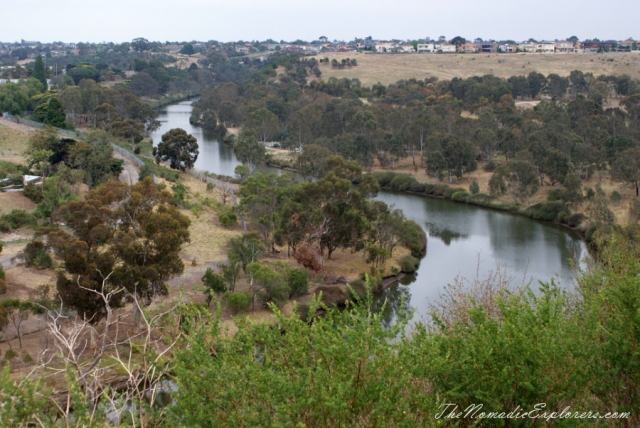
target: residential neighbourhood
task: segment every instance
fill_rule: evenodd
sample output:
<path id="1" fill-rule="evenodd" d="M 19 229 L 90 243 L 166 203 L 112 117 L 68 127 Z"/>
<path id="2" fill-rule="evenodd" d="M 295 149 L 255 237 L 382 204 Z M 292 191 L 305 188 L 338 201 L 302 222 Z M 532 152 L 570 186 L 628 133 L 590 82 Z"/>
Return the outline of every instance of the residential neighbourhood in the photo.
<path id="1" fill-rule="evenodd" d="M 484 40 L 480 39 L 468 40 L 460 37 L 447 41 L 442 35 L 437 41 L 429 38 L 414 41 L 404 40 L 376 40 L 371 37 L 359 38 L 347 42 L 335 40 L 331 41 L 327 36 L 321 36 L 316 40 L 308 42 L 300 40 L 292 42 L 268 40 L 248 42 L 244 41 L 224 43 L 212 40 L 205 42 L 190 41 L 196 51 L 207 50 L 230 50 L 239 55 L 247 55 L 260 52 L 281 51 L 316 53 L 325 52 L 354 52 L 359 51 L 375 53 L 514 53 L 518 52 L 535 53 L 583 53 L 606 52 L 629 52 L 637 49 L 637 41 L 631 37 L 625 40 L 578 40 L 575 36 L 569 40 L 539 41 L 531 39 L 519 42 L 511 40 Z M 39 53 L 48 58 L 66 56 L 92 54 L 105 49 L 121 49 L 121 45 L 77 42 L 73 43 L 57 42 L 45 43 L 22 40 L 18 42 L 0 42 L 0 66 L 12 66 L 15 62 L 35 58 Z M 173 42 L 155 43 L 158 50 L 171 54 L 178 54 L 185 43 Z M 129 43 L 128 50 L 136 50 L 134 43 Z M 460 38 L 465 42 L 459 43 Z"/>
<path id="2" fill-rule="evenodd" d="M 199 55 L 207 55 L 219 51 L 229 57 L 239 57 L 242 64 L 242 56 L 264 61 L 269 54 L 275 52 L 309 54 L 318 54 L 336 52 L 361 52 L 367 54 L 507 54 L 525 53 L 530 54 L 588 54 L 604 52 L 638 52 L 638 42 L 632 38 L 621 40 L 601 40 L 597 39 L 581 40 L 574 36 L 568 39 L 550 41 L 529 39 L 525 41 L 503 40 L 484 40 L 478 37 L 471 41 L 459 36 L 448 40 L 443 35 L 437 39 L 401 40 L 377 40 L 370 36 L 349 41 L 332 40 L 326 36 L 320 36 L 317 40 L 309 41 L 298 40 L 291 42 L 281 40 L 222 42 L 212 40 L 204 42 L 200 41 L 182 42 L 151 42 L 143 38 L 134 39 L 131 43 L 116 44 L 112 43 L 55 42 L 44 43 L 22 39 L 18 42 L 0 42 L 0 84 L 25 77 L 37 54 L 46 58 L 53 75 L 65 74 L 65 68 L 53 69 L 50 64 L 58 62 L 52 59 L 60 58 L 60 64 L 64 65 L 69 58 L 86 57 L 94 55 L 110 55 L 140 50 L 140 45 L 147 45 L 145 49 L 164 56 L 165 61 L 177 61 L 185 66 L 196 61 Z M 119 74 L 108 79 L 104 84 L 108 84 L 118 80 L 131 78 L 136 71 L 122 70 Z M 195 60 L 189 61 L 188 56 L 194 56 Z"/>

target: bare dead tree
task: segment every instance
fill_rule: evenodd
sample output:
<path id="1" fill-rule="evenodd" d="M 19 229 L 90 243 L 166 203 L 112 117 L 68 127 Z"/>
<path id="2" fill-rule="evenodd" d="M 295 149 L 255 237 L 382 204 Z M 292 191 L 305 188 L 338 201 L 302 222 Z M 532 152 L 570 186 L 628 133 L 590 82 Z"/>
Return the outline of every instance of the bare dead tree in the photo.
<path id="1" fill-rule="evenodd" d="M 216 192 L 220 197 L 222 201 L 223 205 L 226 205 L 227 201 L 231 196 L 233 189 L 232 185 L 229 183 L 224 182 L 220 181 L 218 181 L 214 184 L 214 188 Z"/>
<path id="2" fill-rule="evenodd" d="M 123 415 L 128 414 L 135 426 L 145 427 L 149 424 L 150 413 L 144 410 L 143 405 L 153 406 L 162 388 L 160 382 L 165 378 L 166 371 L 160 363 L 181 337 L 180 333 L 169 345 L 165 344 L 154 330 L 160 319 L 174 312 L 179 303 L 151 317 L 144 308 L 135 292 L 127 295 L 132 302 L 137 326 L 133 334 L 120 334 L 123 314 L 116 314 L 110 303 L 114 296 L 125 292 L 124 288 L 106 289 L 110 274 L 104 275 L 101 290 L 84 289 L 94 292 L 104 301 L 107 313 L 104 321 L 96 325 L 91 324 L 91 319 L 86 320 L 77 316 L 73 317 L 66 315 L 62 303 L 59 309 L 48 311 L 48 330 L 57 349 L 57 357 L 64 362 L 64 368 L 54 368 L 51 364 L 53 356 L 45 350 L 41 365 L 52 376 L 68 373 L 70 367 L 73 377 L 70 381 L 79 384 L 90 408 L 89 420 L 94 421 L 102 417 L 98 412 L 100 402 L 106 403 L 112 422 L 119 424 Z M 69 386 L 65 404 L 52 400 L 60 415 L 68 420 L 72 406 Z M 107 356 L 110 364 L 100 364 Z M 125 375 L 113 376 L 116 370 L 120 373 L 124 371 Z M 110 388 L 116 380 L 119 388 Z M 134 358 L 134 354 L 143 355 L 142 359 Z"/>

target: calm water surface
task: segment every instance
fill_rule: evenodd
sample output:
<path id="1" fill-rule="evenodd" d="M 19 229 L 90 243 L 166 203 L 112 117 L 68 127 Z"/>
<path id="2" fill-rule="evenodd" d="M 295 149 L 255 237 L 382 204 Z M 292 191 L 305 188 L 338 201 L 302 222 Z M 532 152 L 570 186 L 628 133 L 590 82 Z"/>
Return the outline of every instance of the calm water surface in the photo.
<path id="1" fill-rule="evenodd" d="M 408 218 L 414 220 L 424 229 L 428 236 L 427 255 L 422 261 L 417 274 L 387 291 L 388 309 L 385 319 L 391 323 L 398 313 L 415 308 L 414 319 L 424 318 L 428 310 L 428 301 L 437 299 L 441 288 L 454 280 L 456 276 L 474 278 L 478 271 L 481 278 L 498 266 L 507 270 L 515 285 L 531 280 L 536 287 L 538 281 L 549 281 L 552 277 L 563 287 L 572 288 L 572 258 L 580 261 L 589 255 L 584 243 L 577 234 L 549 223 L 535 221 L 528 218 L 444 200 L 384 191 L 376 198 L 402 210 Z M 161 111 L 159 119 L 163 125 L 151 136 L 156 144 L 161 140 L 162 134 L 173 128 L 182 128 L 197 138 L 200 150 L 195 168 L 223 175 L 233 176 L 235 167 L 241 164 L 235 156 L 231 147 L 219 142 L 208 132 L 189 123 L 192 100 L 166 107 Z M 280 173 L 279 169 L 268 168 L 267 170 Z M 404 296 L 404 305 L 400 304 Z"/>

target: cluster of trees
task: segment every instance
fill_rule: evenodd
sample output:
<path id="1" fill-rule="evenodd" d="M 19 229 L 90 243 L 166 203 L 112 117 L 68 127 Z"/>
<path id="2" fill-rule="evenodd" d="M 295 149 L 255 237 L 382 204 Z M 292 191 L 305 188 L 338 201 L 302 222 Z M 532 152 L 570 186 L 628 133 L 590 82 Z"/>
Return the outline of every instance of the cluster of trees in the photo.
<path id="1" fill-rule="evenodd" d="M 54 219 L 67 225 L 69 229 L 50 226 L 38 229 L 35 240 L 29 245 L 39 245 L 51 250 L 63 262 L 64 270 L 59 273 L 56 285 L 58 295 L 65 306 L 75 309 L 82 318 L 92 323 L 96 323 L 106 316 L 108 309 L 120 307 L 135 296 L 149 303 L 155 296 L 167 294 L 166 280 L 181 273 L 184 268 L 179 252 L 183 244 L 189 241 L 189 219 L 169 204 L 170 194 L 147 178 L 132 186 L 113 180 L 105 183 L 89 192 L 83 200 L 72 201 L 55 212 Z"/>
<path id="2" fill-rule="evenodd" d="M 242 198 L 239 209 L 258 233 L 267 250 L 275 251 L 275 245 L 286 246 L 288 255 L 292 253 L 299 263 L 316 271 L 321 268 L 325 255 L 329 260 L 334 251 L 339 248 L 352 251 L 364 251 L 367 258 L 374 266 L 384 263 L 398 245 L 410 248 L 415 257 L 421 257 L 425 252 L 426 238 L 420 227 L 407 219 L 401 211 L 391 209 L 383 202 L 370 200 L 380 189 L 373 175 L 362 175 L 362 169 L 355 161 L 347 161 L 337 156 L 329 156 L 325 161 L 325 173 L 314 182 L 293 183 L 290 177 L 271 174 L 255 174 L 245 179 L 239 193 Z M 353 181 L 359 183 L 357 189 L 352 186 Z"/>
<path id="3" fill-rule="evenodd" d="M 18 115 L 25 111 L 33 111 L 39 104 L 46 88 L 39 80 L 34 77 L 30 77 L 21 80 L 17 83 L 10 82 L 0 85 L 0 112 L 8 112 L 14 115 Z"/>
<path id="4" fill-rule="evenodd" d="M 457 181 L 477 167 L 479 160 L 487 161 L 490 171 L 504 164 L 497 173 L 492 188 L 494 194 L 510 190 L 517 202 L 527 201 L 540 184 L 546 183 L 562 185 L 571 171 L 581 180 L 587 180 L 598 171 L 612 170 L 616 179 L 637 186 L 637 147 L 640 140 L 640 86 L 638 81 L 625 76 L 598 76 L 574 70 L 567 78 L 536 73 L 503 79 L 491 75 L 440 82 L 435 79 L 400 81 L 387 87 L 379 85 L 364 89 L 357 80 L 331 78 L 326 82 L 320 80 L 303 87 L 287 76 L 259 85 L 251 79 L 240 85 L 228 83 L 204 92 L 193 113 L 196 118 L 205 118 L 216 125 L 233 126 L 243 125 L 244 131 L 236 141 L 236 149 L 255 146 L 245 142 L 254 140 L 253 131 L 260 141 L 278 141 L 286 147 L 303 149 L 298 166 L 303 174 L 317 174 L 322 167 L 322 159 L 332 154 L 356 161 L 365 168 L 370 168 L 376 159 L 383 167 L 394 168 L 398 160 L 410 156 L 415 168 L 425 168 L 429 174 L 439 180 Z M 557 100 L 541 101 L 534 109 L 522 110 L 515 107 L 515 98 L 537 97 L 544 92 L 554 95 Z M 617 107 L 605 108 L 605 99 L 613 95 L 626 96 Z M 528 183 L 511 185 L 515 176 Z M 462 115 L 463 108 L 471 110 L 476 116 Z M 368 104 L 361 101 L 362 95 L 369 97 Z M 261 157 L 258 149 L 249 151 Z"/>
<path id="5" fill-rule="evenodd" d="M 43 176 L 45 180 L 43 184 L 39 185 L 30 184 L 25 187 L 23 194 L 38 204 L 36 214 L 41 217 L 48 218 L 60 207 L 77 198 L 78 185 L 84 183 L 90 189 L 112 178 L 118 177 L 123 168 L 123 161 L 112 157 L 113 149 L 110 143 L 110 136 L 103 131 L 98 130 L 87 134 L 86 141 L 78 141 L 66 138 L 61 139 L 52 128 L 36 131 L 30 138 L 28 153 L 29 164 L 28 169 L 32 174 Z"/>
<path id="6" fill-rule="evenodd" d="M 67 114 L 74 122 L 91 124 L 95 127 L 107 130 L 115 135 L 134 140 L 141 139 L 145 133 L 149 133 L 158 128 L 160 124 L 156 119 L 158 114 L 152 107 L 142 101 L 127 89 L 123 87 L 113 88 L 103 86 L 89 79 L 83 79 L 78 86 L 67 86 L 58 93 L 58 97 Z"/>

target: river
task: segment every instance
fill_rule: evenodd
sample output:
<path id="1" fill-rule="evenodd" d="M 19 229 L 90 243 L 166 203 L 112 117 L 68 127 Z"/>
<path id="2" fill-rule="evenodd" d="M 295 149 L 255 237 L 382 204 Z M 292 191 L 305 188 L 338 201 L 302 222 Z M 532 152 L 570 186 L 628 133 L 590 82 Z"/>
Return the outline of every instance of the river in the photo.
<path id="1" fill-rule="evenodd" d="M 588 252 L 585 244 L 577 233 L 550 223 L 536 221 L 525 217 L 436 198 L 430 198 L 385 191 L 381 191 L 377 198 L 402 210 L 408 218 L 417 222 L 428 235 L 427 253 L 415 276 L 408 277 L 398 285 L 387 290 L 385 296 L 389 302 L 385 322 L 392 322 L 399 313 L 415 308 L 414 319 L 422 319 L 428 312 L 428 302 L 437 299 L 443 287 L 452 282 L 458 276 L 471 279 L 478 275 L 481 279 L 498 267 L 507 271 L 515 286 L 530 281 L 535 289 L 539 281 L 548 281 L 553 277 L 563 288 L 572 288 L 572 259 L 579 261 L 578 265 L 584 267 L 583 258 L 588 258 Z M 192 101 L 186 101 L 161 109 L 159 119 L 162 125 L 152 136 L 154 143 L 160 142 L 162 134 L 173 128 L 181 128 L 197 138 L 200 150 L 195 168 L 219 174 L 233 176 L 235 167 L 240 164 L 230 147 L 217 141 L 206 131 L 189 123 Z M 279 173 L 278 169 L 266 168 Z"/>

